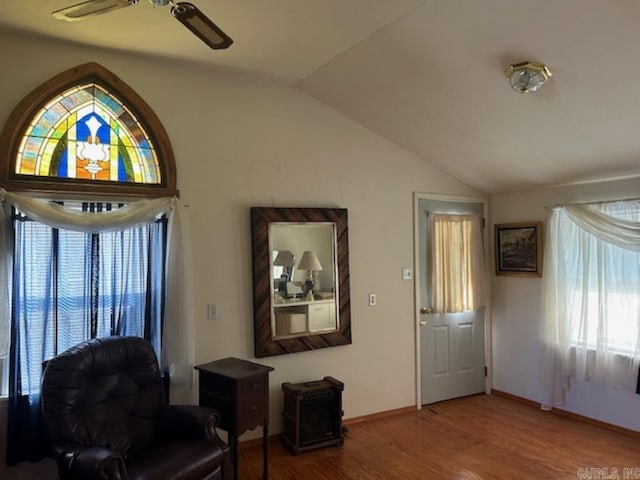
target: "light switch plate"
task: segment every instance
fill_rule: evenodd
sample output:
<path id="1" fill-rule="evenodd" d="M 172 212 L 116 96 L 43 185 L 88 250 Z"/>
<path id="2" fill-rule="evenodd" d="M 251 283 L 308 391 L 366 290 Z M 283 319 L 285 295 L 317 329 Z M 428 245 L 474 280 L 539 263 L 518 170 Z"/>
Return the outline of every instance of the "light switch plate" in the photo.
<path id="1" fill-rule="evenodd" d="M 402 269 L 402 279 L 405 280 L 412 280 L 413 278 L 413 276 L 412 269 L 407 267 Z"/>

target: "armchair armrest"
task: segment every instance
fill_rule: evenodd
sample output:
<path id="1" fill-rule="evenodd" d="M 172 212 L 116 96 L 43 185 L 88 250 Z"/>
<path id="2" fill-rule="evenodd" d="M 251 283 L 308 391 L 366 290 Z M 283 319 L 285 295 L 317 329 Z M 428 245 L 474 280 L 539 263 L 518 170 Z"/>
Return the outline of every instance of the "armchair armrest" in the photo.
<path id="1" fill-rule="evenodd" d="M 101 447 L 87 447 L 79 445 L 73 445 L 69 446 L 53 446 L 53 455 L 57 462 L 61 478 L 72 480 L 127 480 L 127 476 L 123 458 L 120 454 L 112 450 Z"/>
<path id="2" fill-rule="evenodd" d="M 198 438 L 209 441 L 215 442 L 219 440 L 216 429 L 220 419 L 219 411 L 211 408 L 192 405 L 168 405 L 163 413 L 160 423 L 161 434 L 166 437 L 175 438 L 195 439 Z"/>

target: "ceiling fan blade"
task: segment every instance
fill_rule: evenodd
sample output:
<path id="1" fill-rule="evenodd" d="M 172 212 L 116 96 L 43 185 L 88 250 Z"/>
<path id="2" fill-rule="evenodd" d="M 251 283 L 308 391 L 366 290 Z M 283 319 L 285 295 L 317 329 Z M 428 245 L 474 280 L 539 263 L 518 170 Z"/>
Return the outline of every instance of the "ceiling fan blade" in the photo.
<path id="1" fill-rule="evenodd" d="M 52 12 L 55 19 L 71 22 L 82 20 L 86 17 L 106 13 L 121 8 L 134 5 L 139 1 L 137 0 L 89 0 Z"/>
<path id="2" fill-rule="evenodd" d="M 190 3 L 186 2 L 178 2 L 172 6 L 171 14 L 212 49 L 227 49 L 234 41 L 227 35 L 196 7 Z"/>

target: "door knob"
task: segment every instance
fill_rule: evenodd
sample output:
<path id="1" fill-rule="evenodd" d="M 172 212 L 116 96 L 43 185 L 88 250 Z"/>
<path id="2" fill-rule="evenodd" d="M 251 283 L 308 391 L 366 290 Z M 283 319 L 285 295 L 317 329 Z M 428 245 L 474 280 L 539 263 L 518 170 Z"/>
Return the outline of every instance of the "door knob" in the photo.
<path id="1" fill-rule="evenodd" d="M 431 312 L 431 308 L 429 307 L 423 307 L 420 309 L 420 313 L 423 314 L 430 314 Z"/>
<path id="2" fill-rule="evenodd" d="M 427 322 L 425 321 L 421 321 L 419 322 L 420 326 L 426 326 L 427 324 Z"/>

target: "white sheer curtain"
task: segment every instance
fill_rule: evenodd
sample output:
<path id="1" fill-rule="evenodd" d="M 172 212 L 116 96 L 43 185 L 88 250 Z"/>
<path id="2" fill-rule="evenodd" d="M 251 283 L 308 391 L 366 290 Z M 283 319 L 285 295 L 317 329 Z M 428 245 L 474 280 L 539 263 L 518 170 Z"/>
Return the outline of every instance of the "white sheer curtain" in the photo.
<path id="1" fill-rule="evenodd" d="M 0 358 L 8 357 L 10 345 L 10 329 L 11 307 L 12 277 L 13 242 L 11 228 L 11 217 L 10 206 L 3 202 L 0 205 Z"/>
<path id="2" fill-rule="evenodd" d="M 544 361 L 542 366 L 543 408 L 564 404 L 572 377 L 635 392 L 640 362 L 640 200 L 586 205 L 568 205 L 551 209 L 548 216 L 547 234 L 545 249 L 545 275 L 543 281 L 543 338 L 545 346 Z"/>
<path id="3" fill-rule="evenodd" d="M 453 313 L 474 310 L 482 304 L 484 291 L 484 267 L 480 219 L 479 215 L 447 214 L 431 214 L 432 229 L 431 242 L 432 279 L 431 284 L 431 302 L 433 313 Z"/>
<path id="4" fill-rule="evenodd" d="M 152 222 L 160 215 L 167 214 L 169 219 L 168 226 L 167 277 L 162 357 L 162 366 L 169 368 L 172 383 L 190 387 L 192 380 L 192 368 L 194 359 L 193 342 L 193 323 L 190 294 L 194 291 L 191 287 L 192 272 L 190 246 L 183 205 L 177 197 L 135 201 L 116 210 L 92 213 L 66 209 L 61 205 L 0 189 L 1 207 L 0 214 L 0 357 L 7 356 L 9 347 L 11 309 L 11 293 L 12 244 L 11 205 L 32 219 L 51 227 L 89 233 L 104 231 L 125 230 Z"/>

